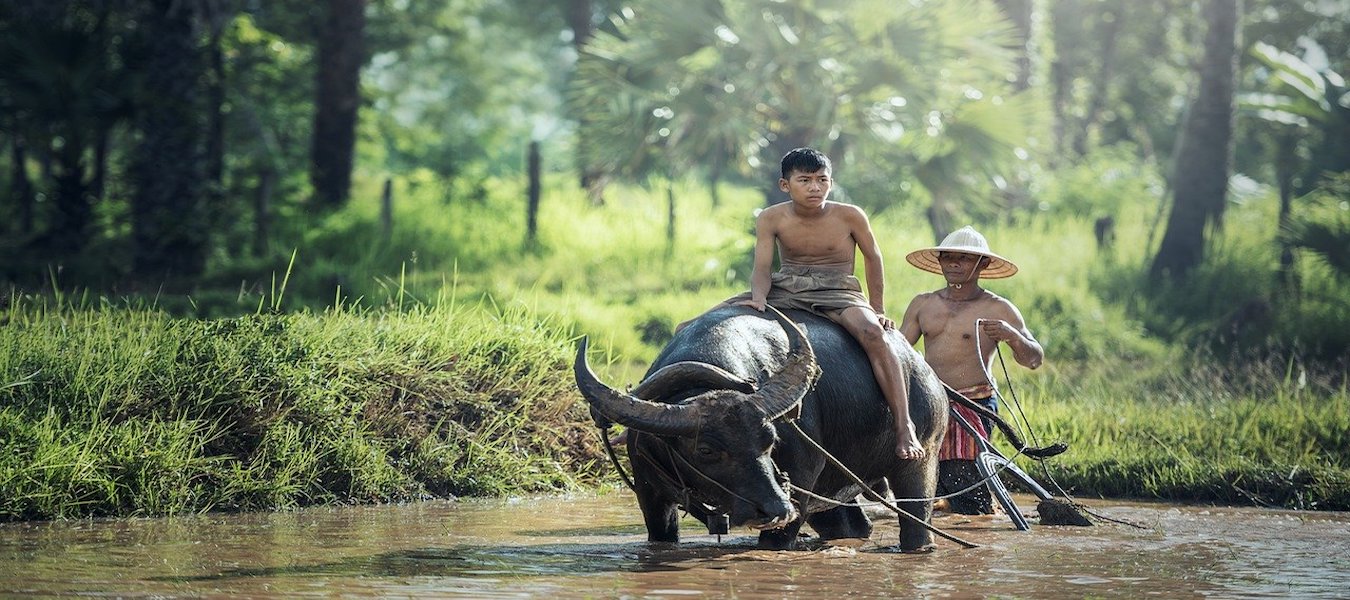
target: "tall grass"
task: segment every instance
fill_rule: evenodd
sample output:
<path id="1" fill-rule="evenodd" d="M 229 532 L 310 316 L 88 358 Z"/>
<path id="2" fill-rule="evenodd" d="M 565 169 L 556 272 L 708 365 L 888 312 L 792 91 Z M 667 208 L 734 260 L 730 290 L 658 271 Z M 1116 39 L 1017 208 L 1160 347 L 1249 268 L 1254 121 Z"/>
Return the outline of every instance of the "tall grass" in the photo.
<path id="1" fill-rule="evenodd" d="M 0 390 L 0 518 L 21 519 L 100 515 L 154 515 L 218 509 L 283 508 L 308 504 L 406 500 L 429 495 L 486 495 L 570 489 L 596 476 L 599 452 L 565 371 L 572 355 L 566 332 L 517 309 L 462 308 L 442 297 L 439 303 L 400 311 L 329 310 L 323 313 L 265 314 L 206 321 L 175 319 L 156 311 L 105 306 L 76 309 L 28 299 L 13 300 L 4 313 L 9 323 L 0 330 L 0 381 L 20 382 Z"/>
<path id="2" fill-rule="evenodd" d="M 1280 364 L 1265 364 L 1248 381 L 1237 381 L 1220 366 L 1147 378 L 1125 378 L 1141 387 L 1104 382 L 1082 385 L 1079 379 L 1059 373 L 1025 382 L 1022 392 L 1027 416 L 1042 439 L 1060 439 L 1070 443 L 1071 452 L 1050 462 L 1050 473 L 1068 489 L 1087 496 L 1126 497 L 1335 510 L 1350 510 L 1350 391 L 1317 387 L 1301 373 L 1287 373 Z"/>

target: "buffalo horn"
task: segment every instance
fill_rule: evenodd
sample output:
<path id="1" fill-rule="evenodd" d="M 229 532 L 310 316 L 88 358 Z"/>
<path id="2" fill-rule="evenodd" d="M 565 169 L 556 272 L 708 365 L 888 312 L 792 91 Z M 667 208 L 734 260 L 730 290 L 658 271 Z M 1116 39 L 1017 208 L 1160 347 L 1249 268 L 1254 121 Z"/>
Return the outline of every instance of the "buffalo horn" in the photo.
<path id="1" fill-rule="evenodd" d="M 692 435 L 698 427 L 698 416 L 694 406 L 667 404 L 648 401 L 616 390 L 600 382 L 589 366 L 586 355 L 588 344 L 587 338 L 582 337 L 574 364 L 574 373 L 579 390 L 591 405 L 603 415 L 618 423 L 636 430 L 661 435 Z"/>
<path id="2" fill-rule="evenodd" d="M 812 386 L 820 373 L 814 357 L 814 351 L 799 326 L 774 307 L 767 307 L 789 335 L 789 350 L 788 357 L 782 369 L 768 380 L 756 394 L 764 409 L 771 419 L 776 419 L 796 406 Z"/>
<path id="3" fill-rule="evenodd" d="M 667 398 L 678 392 L 698 388 L 711 390 L 722 389 L 736 390 L 748 394 L 755 391 L 755 382 L 738 376 L 712 364 L 694 361 L 681 361 L 663 367 L 648 377 L 633 390 L 632 394 L 640 398 L 659 400 Z"/>

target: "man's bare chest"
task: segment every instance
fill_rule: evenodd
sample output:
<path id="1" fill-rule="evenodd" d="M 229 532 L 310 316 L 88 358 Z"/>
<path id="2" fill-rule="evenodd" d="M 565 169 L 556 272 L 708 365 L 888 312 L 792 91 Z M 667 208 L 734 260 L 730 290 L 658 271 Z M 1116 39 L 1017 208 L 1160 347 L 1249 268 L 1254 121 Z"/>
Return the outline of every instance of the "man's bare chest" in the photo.
<path id="1" fill-rule="evenodd" d="M 929 341 L 942 344 L 955 343 L 967 343 L 974 338 L 978 319 L 983 318 L 982 303 L 974 301 L 962 301 L 946 299 L 935 293 L 926 304 L 920 318 L 920 329 Z"/>

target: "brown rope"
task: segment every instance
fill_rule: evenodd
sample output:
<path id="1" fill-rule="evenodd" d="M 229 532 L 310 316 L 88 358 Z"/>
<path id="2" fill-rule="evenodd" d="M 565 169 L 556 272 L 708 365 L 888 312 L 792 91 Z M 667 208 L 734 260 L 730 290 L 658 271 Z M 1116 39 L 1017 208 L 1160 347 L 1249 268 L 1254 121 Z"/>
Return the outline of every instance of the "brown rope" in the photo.
<path id="1" fill-rule="evenodd" d="M 821 446 L 801 429 L 795 420 L 788 422 L 801 438 L 823 455 L 829 463 L 840 470 L 862 488 L 865 497 L 881 504 L 901 517 L 909 520 L 921 526 L 932 533 L 967 548 L 978 548 L 978 545 L 947 533 L 925 521 L 901 509 L 882 497 L 873 490 L 841 462 Z"/>

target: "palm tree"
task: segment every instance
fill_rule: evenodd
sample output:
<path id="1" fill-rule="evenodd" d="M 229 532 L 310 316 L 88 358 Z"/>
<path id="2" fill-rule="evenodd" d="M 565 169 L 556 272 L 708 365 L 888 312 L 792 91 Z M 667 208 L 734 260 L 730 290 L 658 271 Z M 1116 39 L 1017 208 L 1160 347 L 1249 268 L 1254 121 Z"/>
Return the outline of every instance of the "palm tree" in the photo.
<path id="1" fill-rule="evenodd" d="M 1240 12 L 1239 0 L 1208 0 L 1205 9 L 1207 28 L 1203 57 L 1199 65 L 1199 88 L 1183 126 L 1182 140 L 1176 156 L 1172 208 L 1161 244 L 1150 270 L 1151 276 L 1181 277 L 1203 260 L 1205 226 L 1221 224 L 1231 162 L 1234 113 L 1234 84 L 1236 69 L 1238 24 Z"/>
<path id="2" fill-rule="evenodd" d="M 1297 225 L 1292 222 L 1292 203 L 1296 193 L 1294 181 L 1297 174 L 1312 165 L 1300 169 L 1300 154 L 1314 153 L 1320 135 L 1327 143 L 1350 136 L 1350 99 L 1350 88 L 1339 74 L 1330 70 L 1319 71 L 1294 55 L 1258 41 L 1249 52 L 1263 66 L 1266 91 L 1244 93 L 1238 99 L 1240 109 L 1275 131 L 1276 147 L 1275 168 L 1279 199 L 1278 223 L 1281 233 L 1280 280 L 1290 286 L 1295 285 L 1293 248 L 1301 246 L 1322 253 L 1333 266 L 1346 262 L 1324 251 L 1331 250 L 1338 241 L 1334 222 L 1301 221 Z M 1309 172 L 1307 179 L 1314 182 L 1320 179 L 1321 173 Z"/>
<path id="3" fill-rule="evenodd" d="M 1034 130 L 1045 117 L 1041 103 L 1031 95 L 1023 94 L 1006 98 L 982 99 L 960 105 L 949 114 L 935 115 L 928 131 L 913 134 L 920 139 L 911 144 L 918 161 L 914 175 L 932 197 L 927 216 L 935 241 L 939 241 L 956 228 L 953 221 L 958 211 L 957 204 L 974 205 L 978 196 L 970 180 L 977 175 L 984 179 L 999 177 L 1002 170 L 1019 156 L 1019 150 L 1025 151 L 1027 140 L 1034 135 Z"/>
<path id="4" fill-rule="evenodd" d="M 813 145 L 832 155 L 840 165 L 858 156 L 884 164 L 893 187 L 887 197 L 896 198 L 902 171 L 934 157 L 963 166 L 997 155 L 994 165 L 1007 164 L 1014 154 L 1005 147 L 969 147 L 950 134 L 993 126 L 999 130 L 983 132 L 982 141 L 1010 139 L 1002 120 L 1022 118 L 1007 101 L 1007 74 L 1014 65 L 1016 33 L 992 3 L 848 3 L 703 0 L 681 4 L 652 1 L 635 3 L 614 32 L 598 32 L 581 60 L 572 94 L 593 128 L 587 138 L 607 171 L 631 177 L 665 165 L 705 169 L 727 165 L 766 184 L 777 180 L 777 159 L 793 147 Z M 969 179 L 928 169 L 940 175 L 921 182 L 931 189 L 966 189 Z M 989 110 L 1002 113 L 998 118 L 983 118 Z"/>

